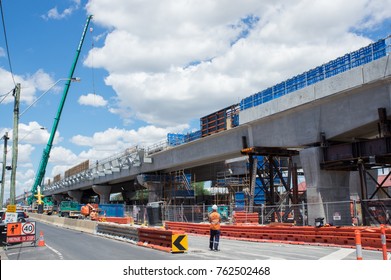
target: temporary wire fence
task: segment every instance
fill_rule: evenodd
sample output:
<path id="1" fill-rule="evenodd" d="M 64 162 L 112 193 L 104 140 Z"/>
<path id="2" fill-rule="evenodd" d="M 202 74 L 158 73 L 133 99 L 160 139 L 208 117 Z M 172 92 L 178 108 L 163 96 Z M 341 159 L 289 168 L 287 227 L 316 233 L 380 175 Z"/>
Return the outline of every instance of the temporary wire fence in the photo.
<path id="1" fill-rule="evenodd" d="M 254 206 L 252 213 L 248 212 L 248 208 L 239 208 L 232 205 L 218 205 L 218 211 L 222 218 L 222 223 L 254 223 L 254 213 L 257 218 L 257 224 L 264 225 L 275 223 L 288 223 L 300 226 L 311 225 L 324 225 L 347 226 L 358 225 L 377 226 L 381 224 L 391 225 L 391 199 L 380 199 L 378 200 L 367 200 L 361 201 L 357 200 L 333 202 L 271 205 L 262 205 Z M 166 221 L 177 222 L 204 223 L 208 223 L 208 216 L 212 210 L 212 205 L 170 205 L 160 204 L 158 208 L 153 209 L 146 205 L 127 205 L 125 211 L 126 215 L 131 216 L 136 224 L 162 224 Z M 240 213 L 240 221 L 235 217 Z"/>

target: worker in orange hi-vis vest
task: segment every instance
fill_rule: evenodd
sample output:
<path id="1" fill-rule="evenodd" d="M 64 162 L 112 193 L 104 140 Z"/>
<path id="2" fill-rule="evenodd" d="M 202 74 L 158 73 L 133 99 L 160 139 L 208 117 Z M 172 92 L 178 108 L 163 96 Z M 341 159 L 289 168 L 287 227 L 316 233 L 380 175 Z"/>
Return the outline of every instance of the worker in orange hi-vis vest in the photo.
<path id="1" fill-rule="evenodd" d="M 210 230 L 210 242 L 209 246 L 210 250 L 215 251 L 219 251 L 218 246 L 219 246 L 220 230 L 220 225 L 221 219 L 220 215 L 217 211 L 217 205 L 213 205 L 212 208 L 212 213 L 209 214 Z"/>

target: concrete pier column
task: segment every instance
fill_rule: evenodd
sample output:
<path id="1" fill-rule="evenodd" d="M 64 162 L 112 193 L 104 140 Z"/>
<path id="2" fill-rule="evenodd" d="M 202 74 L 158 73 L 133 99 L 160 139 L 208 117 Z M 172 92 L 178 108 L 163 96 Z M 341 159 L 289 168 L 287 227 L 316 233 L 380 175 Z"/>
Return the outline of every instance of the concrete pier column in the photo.
<path id="1" fill-rule="evenodd" d="M 148 202 L 154 202 L 161 201 L 163 197 L 163 183 L 159 182 L 151 182 L 145 181 L 145 177 L 141 175 L 139 175 L 137 176 L 137 180 L 136 182 L 140 185 L 148 189 Z"/>
<path id="2" fill-rule="evenodd" d="M 149 191 L 148 196 L 148 202 L 154 202 L 161 201 L 163 196 L 162 197 L 163 191 L 163 185 L 162 183 L 154 182 L 152 183 L 146 183 L 147 187 Z"/>
<path id="3" fill-rule="evenodd" d="M 99 203 L 102 204 L 108 204 L 110 201 L 111 186 L 107 185 L 93 185 L 92 187 L 93 191 L 99 195 Z"/>
<path id="4" fill-rule="evenodd" d="M 127 203 L 129 203 L 131 198 L 133 198 L 135 196 L 136 192 L 136 191 L 135 191 L 126 190 L 122 191 L 123 200 Z"/>
<path id="5" fill-rule="evenodd" d="M 61 201 L 65 200 L 64 199 L 64 195 L 60 194 L 55 194 L 53 195 L 52 196 L 53 200 L 57 203 L 55 204 L 58 205 L 62 202 Z"/>
<path id="6" fill-rule="evenodd" d="M 83 191 L 77 190 L 71 190 L 73 191 L 68 191 L 68 195 L 71 197 L 72 197 L 73 200 L 79 202 L 77 203 L 81 203 L 81 199 L 83 195 Z"/>
<path id="7" fill-rule="evenodd" d="M 350 214 L 350 199 L 349 184 L 350 172 L 346 171 L 336 171 L 320 170 L 320 163 L 323 158 L 321 147 L 315 147 L 302 150 L 300 153 L 300 157 L 306 182 L 307 190 L 308 214 L 308 221 L 309 225 L 315 225 L 315 218 L 325 218 L 324 223 L 330 223 L 334 225 L 350 225 L 352 221 Z"/>

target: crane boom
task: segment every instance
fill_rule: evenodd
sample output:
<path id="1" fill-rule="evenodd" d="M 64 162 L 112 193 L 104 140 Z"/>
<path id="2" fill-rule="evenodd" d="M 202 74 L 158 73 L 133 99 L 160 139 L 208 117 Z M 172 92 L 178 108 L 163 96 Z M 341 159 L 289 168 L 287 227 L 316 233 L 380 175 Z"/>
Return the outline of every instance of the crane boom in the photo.
<path id="1" fill-rule="evenodd" d="M 29 198 L 29 204 L 31 204 L 35 194 L 36 194 L 38 186 L 40 186 L 44 177 L 52 146 L 54 138 L 60 119 L 70 85 L 80 53 L 84 40 L 87 30 L 89 24 L 92 18 L 92 15 L 89 15 L 85 24 L 79 44 L 76 51 L 76 55 L 73 62 L 67 81 L 66 81 L 60 104 L 56 115 L 48 142 L 42 156 L 37 174 L 35 178 L 34 184 L 31 190 L 31 195 Z"/>

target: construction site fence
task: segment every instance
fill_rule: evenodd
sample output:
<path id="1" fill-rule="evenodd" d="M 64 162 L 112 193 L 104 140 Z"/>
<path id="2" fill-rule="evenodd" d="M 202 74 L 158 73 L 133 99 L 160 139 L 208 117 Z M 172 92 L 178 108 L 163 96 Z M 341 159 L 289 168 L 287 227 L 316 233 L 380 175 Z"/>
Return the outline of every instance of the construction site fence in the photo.
<path id="1" fill-rule="evenodd" d="M 229 223 L 255 223 L 263 225 L 274 223 L 291 223 L 299 226 L 328 224 L 338 226 L 349 226 L 353 225 L 362 226 L 376 226 L 382 224 L 391 225 L 391 199 L 381 199 L 377 200 L 355 200 L 334 202 L 289 204 L 290 203 L 275 205 L 256 205 L 251 208 L 249 206 L 241 207 L 235 207 L 235 205 L 230 205 L 218 204 L 218 211 L 222 218 L 222 222 Z M 150 224 L 152 220 L 154 224 L 163 224 L 164 221 L 198 223 L 208 222 L 208 215 L 211 211 L 212 205 L 169 205 L 161 204 L 159 208 L 153 209 L 153 213 L 146 205 L 126 205 L 125 210 L 126 216 L 132 217 L 135 223 L 142 224 Z"/>

